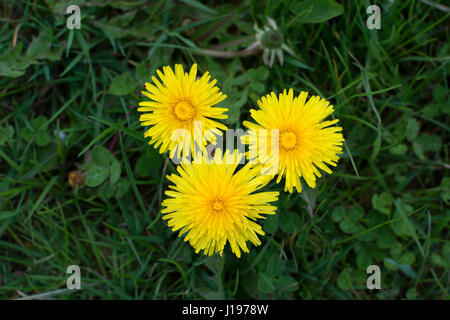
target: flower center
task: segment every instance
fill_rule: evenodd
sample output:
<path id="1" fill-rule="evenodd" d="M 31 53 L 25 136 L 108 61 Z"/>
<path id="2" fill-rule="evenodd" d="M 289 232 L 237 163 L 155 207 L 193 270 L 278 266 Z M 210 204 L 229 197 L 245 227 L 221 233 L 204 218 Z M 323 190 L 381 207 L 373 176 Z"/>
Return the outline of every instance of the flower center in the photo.
<path id="1" fill-rule="evenodd" d="M 283 43 L 284 38 L 282 33 L 276 30 L 267 31 L 263 34 L 262 38 L 263 46 L 269 48 L 279 48 Z"/>
<path id="2" fill-rule="evenodd" d="M 224 207 L 224 204 L 222 200 L 213 200 L 211 204 L 212 205 L 212 209 L 215 211 L 222 211 Z"/>
<path id="3" fill-rule="evenodd" d="M 280 145 L 283 149 L 287 150 L 291 150 L 292 149 L 296 146 L 297 142 L 297 138 L 296 134 L 290 131 L 285 132 L 281 133 L 280 138 Z"/>
<path id="4" fill-rule="evenodd" d="M 195 114 L 195 111 L 193 106 L 189 102 L 185 101 L 182 100 L 177 103 L 174 108 L 174 113 L 177 118 L 181 121 L 185 121 L 192 120 Z"/>

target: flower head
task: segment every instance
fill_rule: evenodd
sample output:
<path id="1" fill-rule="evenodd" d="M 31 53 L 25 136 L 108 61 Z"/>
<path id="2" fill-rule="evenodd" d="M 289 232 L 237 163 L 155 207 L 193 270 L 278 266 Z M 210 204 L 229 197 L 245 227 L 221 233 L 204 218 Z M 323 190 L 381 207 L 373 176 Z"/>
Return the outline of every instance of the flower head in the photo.
<path id="1" fill-rule="evenodd" d="M 177 167 L 178 174 L 173 174 L 166 177 L 175 185 L 170 185 L 171 190 L 164 192 L 169 197 L 163 201 L 163 219 L 168 220 L 168 225 L 175 231 L 180 230 L 180 236 L 186 233 L 184 240 L 189 242 L 195 249 L 196 253 L 203 249 L 205 255 L 211 255 L 218 252 L 222 254 L 225 244 L 229 243 L 232 251 L 239 258 L 242 251 L 249 252 L 246 242 L 249 241 L 256 246 L 261 243 L 257 235 L 264 235 L 261 226 L 254 221 L 265 218 L 263 214 L 275 214 L 276 208 L 269 203 L 277 200 L 279 192 L 255 192 L 271 181 L 265 176 L 259 176 L 259 170 L 249 164 L 247 164 L 235 173 L 236 168 L 243 154 L 239 155 L 236 150 L 232 155 L 228 151 L 222 159 L 222 152 L 218 148 L 212 161 L 199 164 L 187 164 L 183 163 Z"/>
<path id="2" fill-rule="evenodd" d="M 228 115 L 222 114 L 229 109 L 214 107 L 214 105 L 225 99 L 226 95 L 222 94 L 219 88 L 215 86 L 216 80 L 210 81 L 210 74 L 206 71 L 201 78 L 197 80 L 197 64 L 193 65 L 189 73 L 184 73 L 182 65 L 176 64 L 174 73 L 169 66 L 163 66 L 163 72 L 157 70 L 161 82 L 153 76 L 152 79 L 154 84 L 146 83 L 146 91 L 141 92 L 152 101 L 140 101 L 138 111 L 144 112 L 140 117 L 141 125 L 150 127 L 145 133 L 145 137 L 151 137 L 149 144 L 154 144 L 155 148 L 160 148 L 160 153 L 171 150 L 171 158 L 176 150 L 179 155 L 184 148 L 189 148 L 193 154 L 195 150 L 194 138 L 194 124 L 201 124 L 200 142 L 196 140 L 201 150 L 207 143 L 206 138 L 221 134 L 219 129 L 226 130 L 226 126 L 211 119 L 226 119 Z M 189 139 L 185 136 L 177 133 L 180 129 L 190 134 Z M 204 133 L 209 131 L 209 135 Z"/>
<path id="3" fill-rule="evenodd" d="M 275 21 L 269 17 L 267 17 L 268 24 L 261 29 L 255 24 L 254 28 L 256 41 L 249 46 L 246 50 L 252 50 L 256 48 L 260 48 L 263 49 L 263 62 L 271 68 L 274 60 L 276 54 L 282 67 L 284 60 L 283 51 L 285 51 L 292 55 L 295 55 L 293 51 L 284 43 L 284 35 L 278 27 Z"/>
<path id="4" fill-rule="evenodd" d="M 339 121 L 338 119 L 325 121 L 323 120 L 334 111 L 333 106 L 326 100 L 317 96 L 313 96 L 307 101 L 308 92 L 301 92 L 299 96 L 294 97 L 292 88 L 288 93 L 284 92 L 277 97 L 273 92 L 258 101 L 259 110 L 251 109 L 251 116 L 258 124 L 244 121 L 243 125 L 250 129 L 249 134 L 245 141 L 250 145 L 250 150 L 254 150 L 261 163 L 267 163 L 267 159 L 274 156 L 278 156 L 277 184 L 284 177 L 286 178 L 284 191 L 293 192 L 294 187 L 301 193 L 300 177 L 302 177 L 311 188 L 316 187 L 316 176 L 321 177 L 320 169 L 328 173 L 333 173 L 327 165 L 335 166 L 339 158 L 337 154 L 341 154 L 344 139 L 340 127 L 331 126 Z M 267 141 L 272 141 L 271 132 L 266 129 L 278 129 L 278 153 L 273 152 Z M 265 139 L 258 136 L 261 131 L 270 132 Z"/>

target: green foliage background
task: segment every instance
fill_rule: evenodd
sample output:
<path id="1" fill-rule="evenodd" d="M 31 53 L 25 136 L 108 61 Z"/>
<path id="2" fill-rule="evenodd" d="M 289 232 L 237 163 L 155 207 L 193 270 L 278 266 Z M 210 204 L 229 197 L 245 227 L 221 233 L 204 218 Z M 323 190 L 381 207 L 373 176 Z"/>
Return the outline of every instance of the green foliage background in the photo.
<path id="1" fill-rule="evenodd" d="M 0 298 L 124 299 L 449 299 L 449 212 L 450 192 L 449 164 L 449 14 L 420 1 L 292 1 L 116 1 L 112 0 L 28 1 L 3 0 L 0 4 Z M 198 62 L 200 72 L 210 71 L 229 98 L 220 104 L 230 108 L 227 126 L 237 129 L 261 95 L 291 87 L 297 94 L 302 90 L 325 97 L 334 105 L 346 139 L 345 151 L 334 173 L 319 179 L 318 188 L 298 194 L 281 193 L 277 214 L 262 222 L 266 232 L 261 245 L 237 260 L 227 249 L 223 258 L 198 255 L 161 220 L 160 207 L 167 181 L 164 176 L 175 168 L 145 142 L 136 107 L 144 84 L 159 66 L 181 63 L 186 67 Z M 265 15 L 275 19 L 296 56 L 285 55 L 284 67 L 276 62 L 271 70 L 263 64 L 261 51 L 247 57 L 242 51 L 253 41 L 255 22 L 261 27 L 266 23 Z M 66 268 L 73 264 L 81 266 L 82 291 L 65 290 Z M 67 30 L 65 10 L 69 4 L 79 4 L 82 16 L 82 30 Z M 369 4 L 380 4 L 382 15 L 382 30 L 369 30 L 365 24 Z M 366 267 L 372 264 L 380 265 L 382 290 L 366 289 Z M 86 174 L 87 186 L 72 189 L 68 182 L 69 173 L 77 170 Z M 266 189 L 282 190 L 282 186 L 272 182 Z"/>

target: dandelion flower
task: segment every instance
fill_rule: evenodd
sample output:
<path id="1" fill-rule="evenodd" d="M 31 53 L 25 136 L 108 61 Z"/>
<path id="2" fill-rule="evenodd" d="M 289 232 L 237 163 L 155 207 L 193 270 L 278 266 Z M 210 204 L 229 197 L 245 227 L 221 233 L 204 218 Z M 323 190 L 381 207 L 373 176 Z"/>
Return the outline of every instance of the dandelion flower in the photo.
<path id="1" fill-rule="evenodd" d="M 201 78 L 197 80 L 197 64 L 192 65 L 189 73 L 184 73 L 182 65 L 176 64 L 174 73 L 169 66 L 163 66 L 163 72 L 157 70 L 161 83 L 154 75 L 152 79 L 154 84 L 146 83 L 146 91 L 141 92 L 152 101 L 143 101 L 139 103 L 138 111 L 145 112 L 140 116 L 141 126 L 151 126 L 145 133 L 145 137 L 152 137 L 148 144 L 154 144 L 155 149 L 159 147 L 160 154 L 170 150 L 172 157 L 176 150 L 179 155 L 184 148 L 189 149 L 194 153 L 194 124 L 201 124 L 200 141 L 195 140 L 201 150 L 207 143 L 207 139 L 212 140 L 214 136 L 222 134 L 219 129 L 226 130 L 226 126 L 212 119 L 226 119 L 227 115 L 223 113 L 229 109 L 213 106 L 225 99 L 226 97 L 215 84 L 216 80 L 210 80 L 211 76 L 206 71 Z M 188 139 L 185 135 L 173 136 L 180 128 L 190 134 Z"/>
<path id="2" fill-rule="evenodd" d="M 236 168 L 243 155 L 236 152 L 232 154 L 226 152 L 226 157 L 222 158 L 222 152 L 218 148 L 215 152 L 213 161 L 196 164 L 183 163 L 177 167 L 178 174 L 167 175 L 167 178 L 173 183 L 165 193 L 168 197 L 163 202 L 163 219 L 168 220 L 168 225 L 174 231 L 180 230 L 179 235 L 186 234 L 184 240 L 189 242 L 197 254 L 201 249 L 205 255 L 211 255 L 218 252 L 222 255 L 225 245 L 229 242 L 232 252 L 239 258 L 242 252 L 249 252 L 246 242 L 249 241 L 256 246 L 261 244 L 258 235 L 264 235 L 261 226 L 254 221 L 258 219 L 265 219 L 264 215 L 276 214 L 276 207 L 268 204 L 278 199 L 279 192 L 255 192 L 271 181 L 265 176 L 260 176 L 258 169 L 248 163 L 236 172 Z M 231 161 L 225 159 L 235 159 Z"/>
<path id="3" fill-rule="evenodd" d="M 285 43 L 283 33 L 279 30 L 277 25 L 275 21 L 269 17 L 267 17 L 268 24 L 261 29 L 255 24 L 254 27 L 255 31 L 255 35 L 256 41 L 251 44 L 246 50 L 250 51 L 256 48 L 263 49 L 263 60 L 264 64 L 272 68 L 276 54 L 277 58 L 278 57 L 280 65 L 282 66 L 284 62 L 283 50 L 294 56 L 295 54 Z"/>
<path id="4" fill-rule="evenodd" d="M 257 124 L 246 121 L 242 124 L 250 130 L 246 141 L 257 156 L 261 163 L 265 163 L 270 156 L 276 155 L 269 146 L 272 136 L 270 129 L 278 129 L 278 157 L 277 184 L 284 177 L 286 178 L 284 190 L 292 193 L 294 187 L 301 193 L 300 177 L 302 177 L 311 188 L 316 188 L 316 177 L 321 177 L 320 169 L 327 173 L 333 173 L 327 165 L 336 166 L 339 158 L 337 154 L 341 154 L 344 139 L 340 127 L 331 126 L 339 121 L 338 119 L 325 121 L 323 120 L 334 111 L 333 106 L 326 100 L 317 96 L 313 96 L 307 101 L 308 92 L 301 92 L 299 96 L 294 97 L 292 88 L 288 93 L 284 92 L 277 97 L 273 92 L 258 101 L 259 110 L 251 109 L 251 116 Z M 260 129 L 267 129 L 267 139 L 260 139 Z M 265 151 L 267 156 L 265 161 L 262 155 Z"/>

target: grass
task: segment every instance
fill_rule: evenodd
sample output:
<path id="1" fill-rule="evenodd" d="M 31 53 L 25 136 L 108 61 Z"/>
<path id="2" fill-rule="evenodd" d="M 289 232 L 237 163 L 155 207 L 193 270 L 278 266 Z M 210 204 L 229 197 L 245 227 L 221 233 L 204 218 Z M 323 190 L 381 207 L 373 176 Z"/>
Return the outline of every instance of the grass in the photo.
<path id="1" fill-rule="evenodd" d="M 82 30 L 67 29 L 64 1 L 5 1 L 0 4 L 0 298 L 118 299 L 448 299 L 450 282 L 449 203 L 449 97 L 448 93 L 449 49 L 448 12 L 421 1 L 340 1 L 344 13 L 321 23 L 302 23 L 301 1 L 151 1 L 69 1 L 81 6 Z M 237 129 L 261 95 L 286 88 L 318 94 L 330 100 L 344 129 L 345 151 L 334 173 L 321 178 L 317 187 L 298 194 L 280 194 L 277 215 L 265 220 L 263 243 L 238 260 L 227 248 L 223 258 L 196 255 L 190 246 L 169 229 L 160 212 L 166 174 L 175 171 L 174 165 L 145 142 L 136 109 L 144 83 L 163 65 L 181 63 L 188 67 L 196 61 L 201 72 L 210 71 L 229 98 L 223 103 L 231 108 L 227 125 Z M 285 53 L 284 67 L 276 62 L 271 69 L 264 65 L 261 52 L 243 53 L 254 37 L 253 24 L 264 25 L 266 14 L 276 20 L 295 56 Z M 94 188 L 76 184 L 77 178 L 99 162 L 106 180 Z M 381 30 L 369 30 L 365 25 L 367 5 L 379 3 L 383 19 Z M 75 264 L 81 267 L 82 290 L 66 290 L 67 266 Z M 366 289 L 366 267 L 373 264 L 380 265 L 382 290 Z M 281 190 L 273 181 L 266 189 Z"/>

